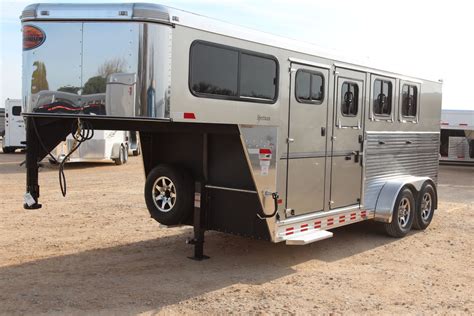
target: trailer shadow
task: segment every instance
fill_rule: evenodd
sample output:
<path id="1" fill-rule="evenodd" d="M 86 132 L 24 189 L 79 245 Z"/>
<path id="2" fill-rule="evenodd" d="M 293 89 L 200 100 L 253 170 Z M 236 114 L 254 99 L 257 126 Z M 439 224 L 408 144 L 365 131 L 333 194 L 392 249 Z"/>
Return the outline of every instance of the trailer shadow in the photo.
<path id="1" fill-rule="evenodd" d="M 80 253 L 49 258 L 13 266 L 0 267 L 0 301 L 9 302 L 8 306 L 15 306 L 15 310 L 5 310 L 0 307 L 0 313 L 22 313 L 32 309 L 38 312 L 60 312 L 105 310 L 116 309 L 135 313 L 150 310 L 157 310 L 172 304 L 237 284 L 258 285 L 296 273 L 293 266 L 312 260 L 319 261 L 330 264 L 342 259 L 383 246 L 396 240 L 381 235 L 375 231 L 370 223 L 362 223 L 335 230 L 334 238 L 310 245 L 299 247 L 292 247 L 211 232 L 207 234 L 206 253 L 212 257 L 209 261 L 197 262 L 186 258 L 192 253 L 192 247 L 184 245 L 184 238 L 191 236 L 191 230 L 183 230 L 177 235 L 108 248 L 91 250 Z"/>

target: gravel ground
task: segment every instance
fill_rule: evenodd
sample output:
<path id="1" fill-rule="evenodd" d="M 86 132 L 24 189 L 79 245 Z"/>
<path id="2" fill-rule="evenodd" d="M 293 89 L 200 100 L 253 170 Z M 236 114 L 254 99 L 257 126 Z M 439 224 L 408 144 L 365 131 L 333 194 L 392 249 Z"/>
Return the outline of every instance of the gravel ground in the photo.
<path id="1" fill-rule="evenodd" d="M 382 234 L 375 223 L 368 222 L 335 229 L 333 238 L 309 245 L 298 247 L 253 240 L 212 232 L 207 233 L 206 252 L 212 259 L 197 263 L 186 258 L 193 250 L 184 241 L 193 234 L 191 228 L 162 228 L 148 216 L 143 197 L 144 176 L 140 158 L 132 157 L 127 165 L 99 164 L 76 164 L 67 166 L 68 194 L 64 199 L 59 192 L 57 167 L 45 164 L 40 173 L 42 210 L 23 211 L 22 200 L 25 184 L 25 170 L 18 165 L 25 157 L 21 154 L 0 154 L 0 314 L 220 314 L 224 313 L 255 314 L 474 314 L 473 286 L 474 282 L 474 218 L 474 168 L 442 166 L 440 171 L 439 208 L 430 227 L 424 232 L 415 231 L 402 239 L 392 239 Z"/>

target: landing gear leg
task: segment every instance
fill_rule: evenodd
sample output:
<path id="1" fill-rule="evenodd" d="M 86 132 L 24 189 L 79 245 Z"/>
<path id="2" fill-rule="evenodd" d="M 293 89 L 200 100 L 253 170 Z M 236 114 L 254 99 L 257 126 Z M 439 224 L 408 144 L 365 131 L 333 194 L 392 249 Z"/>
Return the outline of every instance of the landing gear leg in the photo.
<path id="1" fill-rule="evenodd" d="M 207 191 L 203 183 L 196 183 L 196 191 L 194 213 L 194 238 L 188 240 L 187 243 L 194 245 L 194 255 L 188 258 L 193 260 L 200 261 L 211 258 L 208 256 L 204 255 L 204 244 L 205 222 L 205 216 L 207 209 Z"/>
<path id="2" fill-rule="evenodd" d="M 25 198 L 24 209 L 38 209 L 42 207 L 42 205 L 38 203 L 39 193 L 38 174 L 39 142 L 33 125 L 36 122 L 33 122 L 34 118 L 30 117 L 26 117 L 26 142 L 27 146 L 26 153 L 26 189 Z"/>

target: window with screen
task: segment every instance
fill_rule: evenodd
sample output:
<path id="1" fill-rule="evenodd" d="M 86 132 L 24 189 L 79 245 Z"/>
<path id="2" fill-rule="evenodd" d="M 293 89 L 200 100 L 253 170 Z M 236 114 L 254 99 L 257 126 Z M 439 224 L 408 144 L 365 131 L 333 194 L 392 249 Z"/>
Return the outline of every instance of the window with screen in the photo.
<path id="1" fill-rule="evenodd" d="M 299 103 L 310 103 L 317 104 L 322 102 L 324 98 L 324 78 L 322 74 L 312 72 L 304 70 L 298 70 L 296 74 L 295 96 Z"/>
<path id="2" fill-rule="evenodd" d="M 417 86 L 405 84 L 402 88 L 402 94 L 401 98 L 402 100 L 402 104 L 401 109 L 403 118 L 404 117 L 409 117 L 413 118 L 416 117 L 417 113 L 418 90 Z"/>
<path id="3" fill-rule="evenodd" d="M 374 81 L 373 94 L 373 111 L 374 115 L 387 116 L 391 115 L 392 109 L 392 82 L 385 80 L 378 79 Z"/>
<path id="4" fill-rule="evenodd" d="M 359 92 L 359 88 L 357 84 L 352 82 L 343 82 L 341 89 L 341 111 L 343 116 L 353 117 L 357 115 L 358 111 Z"/>
<path id="5" fill-rule="evenodd" d="M 21 106 L 13 106 L 12 109 L 12 115 L 16 116 L 20 116 L 21 114 Z"/>
<path id="6" fill-rule="evenodd" d="M 273 103 L 277 99 L 278 75 L 278 65 L 275 58 L 257 53 L 249 52 L 236 48 L 198 41 L 191 46 L 190 67 L 190 88 L 194 95 L 201 97 L 227 99 L 234 100 L 238 100 L 250 102 L 264 102 Z"/>

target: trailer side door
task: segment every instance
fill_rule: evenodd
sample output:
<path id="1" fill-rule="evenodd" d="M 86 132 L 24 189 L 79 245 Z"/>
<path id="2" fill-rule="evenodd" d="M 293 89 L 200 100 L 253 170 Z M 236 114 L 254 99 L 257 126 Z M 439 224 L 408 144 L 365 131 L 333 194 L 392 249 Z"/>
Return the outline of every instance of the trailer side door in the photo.
<path id="1" fill-rule="evenodd" d="M 299 215 L 316 211 L 324 210 L 324 201 L 326 157 L 326 143 L 328 92 L 329 69 L 303 65 L 292 63 L 291 68 L 291 83 L 290 96 L 287 159 L 287 190 L 286 207 L 294 215 Z"/>
<path id="2" fill-rule="evenodd" d="M 334 110 L 334 124 L 332 141 L 331 166 L 330 209 L 360 204 L 362 187 L 362 157 L 363 131 L 363 121 L 365 104 L 365 91 L 366 73 L 340 68 L 336 68 L 335 85 Z"/>

